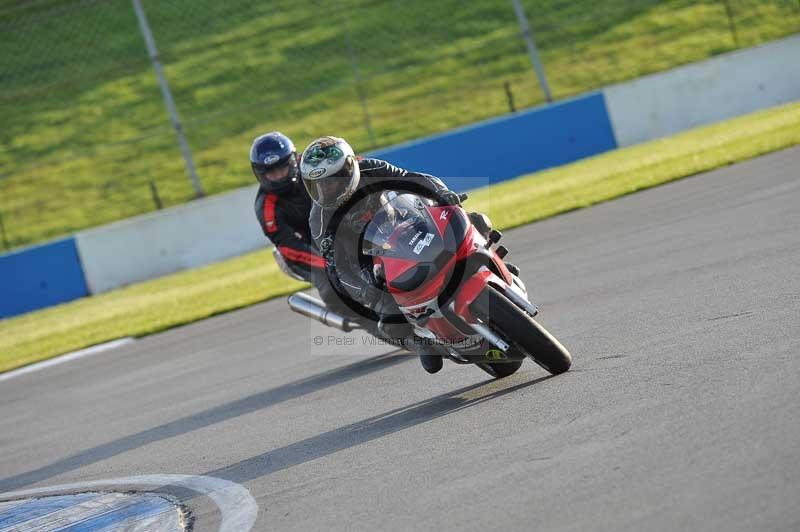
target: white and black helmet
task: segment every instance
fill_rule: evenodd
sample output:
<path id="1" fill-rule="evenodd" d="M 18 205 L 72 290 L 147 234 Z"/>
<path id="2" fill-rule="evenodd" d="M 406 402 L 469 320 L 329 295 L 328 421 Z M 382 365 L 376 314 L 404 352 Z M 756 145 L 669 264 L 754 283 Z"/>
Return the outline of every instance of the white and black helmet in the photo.
<path id="1" fill-rule="evenodd" d="M 300 169 L 303 182 L 310 196 L 315 202 L 324 207 L 338 207 L 349 199 L 358 186 L 360 178 L 359 166 L 352 148 L 344 139 L 331 136 L 326 136 L 314 140 L 304 151 L 301 157 Z"/>

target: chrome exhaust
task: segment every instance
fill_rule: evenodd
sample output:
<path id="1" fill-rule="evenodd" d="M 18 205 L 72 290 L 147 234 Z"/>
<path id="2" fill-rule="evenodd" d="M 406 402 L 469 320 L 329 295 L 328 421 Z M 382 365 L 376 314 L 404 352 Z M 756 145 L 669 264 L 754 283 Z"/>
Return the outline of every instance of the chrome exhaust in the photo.
<path id="1" fill-rule="evenodd" d="M 326 308 L 325 304 L 320 300 L 304 293 L 296 293 L 288 297 L 288 304 L 293 311 L 305 316 L 313 319 L 328 326 L 336 328 L 344 332 L 349 332 L 356 328 L 360 328 L 358 324 Z"/>

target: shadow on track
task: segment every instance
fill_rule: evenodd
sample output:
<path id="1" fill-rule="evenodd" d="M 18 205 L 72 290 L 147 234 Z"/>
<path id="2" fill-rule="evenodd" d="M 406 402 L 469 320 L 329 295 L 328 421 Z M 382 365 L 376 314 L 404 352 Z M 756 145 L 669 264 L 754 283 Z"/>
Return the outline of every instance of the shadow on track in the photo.
<path id="1" fill-rule="evenodd" d="M 41 468 L 14 476 L 0 481 L 0 493 L 15 490 L 78 469 L 155 442 L 178 436 L 263 409 L 323 389 L 414 359 L 414 357 L 401 355 L 402 351 L 395 351 L 374 357 L 303 379 L 187 416 L 165 424 L 91 448 Z"/>
<path id="2" fill-rule="evenodd" d="M 548 375 L 536 379 L 493 391 L 470 398 L 460 396 L 485 387 L 491 389 L 508 382 L 491 380 L 478 383 L 465 387 L 357 422 L 350 425 L 279 448 L 226 467 L 205 473 L 204 475 L 228 480 L 238 483 L 243 483 L 350 448 L 417 425 L 502 396 L 539 383 L 552 377 Z"/>

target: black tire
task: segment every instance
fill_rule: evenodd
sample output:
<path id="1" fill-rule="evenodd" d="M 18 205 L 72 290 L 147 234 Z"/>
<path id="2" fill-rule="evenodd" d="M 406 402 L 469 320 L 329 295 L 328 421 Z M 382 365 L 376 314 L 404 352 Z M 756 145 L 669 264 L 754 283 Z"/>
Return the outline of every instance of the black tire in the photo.
<path id="1" fill-rule="evenodd" d="M 526 313 L 492 286 L 487 286 L 470 307 L 473 315 L 488 325 L 494 330 L 499 331 L 506 340 L 514 343 L 533 359 L 538 364 L 553 375 L 565 372 L 570 368 L 572 361 L 570 353 L 562 346 L 558 340 Z"/>
<path id="2" fill-rule="evenodd" d="M 516 372 L 521 366 L 524 360 L 517 360 L 515 361 L 490 363 L 486 362 L 478 362 L 476 365 L 491 376 L 498 379 L 504 378 L 509 376 Z"/>

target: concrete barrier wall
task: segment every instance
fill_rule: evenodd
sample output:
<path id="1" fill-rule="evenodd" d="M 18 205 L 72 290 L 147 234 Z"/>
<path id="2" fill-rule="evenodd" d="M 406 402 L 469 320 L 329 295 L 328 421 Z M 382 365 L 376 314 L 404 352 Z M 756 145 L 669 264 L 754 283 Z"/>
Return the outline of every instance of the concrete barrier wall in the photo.
<path id="1" fill-rule="evenodd" d="M 55 305 L 89 295 L 74 239 L 70 238 L 56 241 L 20 250 L 0 256 L 0 319 Z"/>
<path id="2" fill-rule="evenodd" d="M 464 128 L 379 151 L 371 154 L 405 168 L 421 171 L 442 177 L 451 188 L 462 191 L 505 180 L 546 168 L 560 165 L 616 148 L 616 144 L 602 93 L 592 93 L 577 98 L 494 119 Z"/>
<path id="3" fill-rule="evenodd" d="M 90 293 L 97 293 L 182 270 L 197 267 L 255 250 L 268 244 L 256 220 L 254 206 L 256 187 L 250 186 L 230 192 L 78 233 L 76 239 Z"/>
<path id="4" fill-rule="evenodd" d="M 619 146 L 627 146 L 670 135 L 685 130 L 800 99 L 800 34 L 753 48 L 738 51 L 609 87 L 603 90 L 616 137 Z"/>

